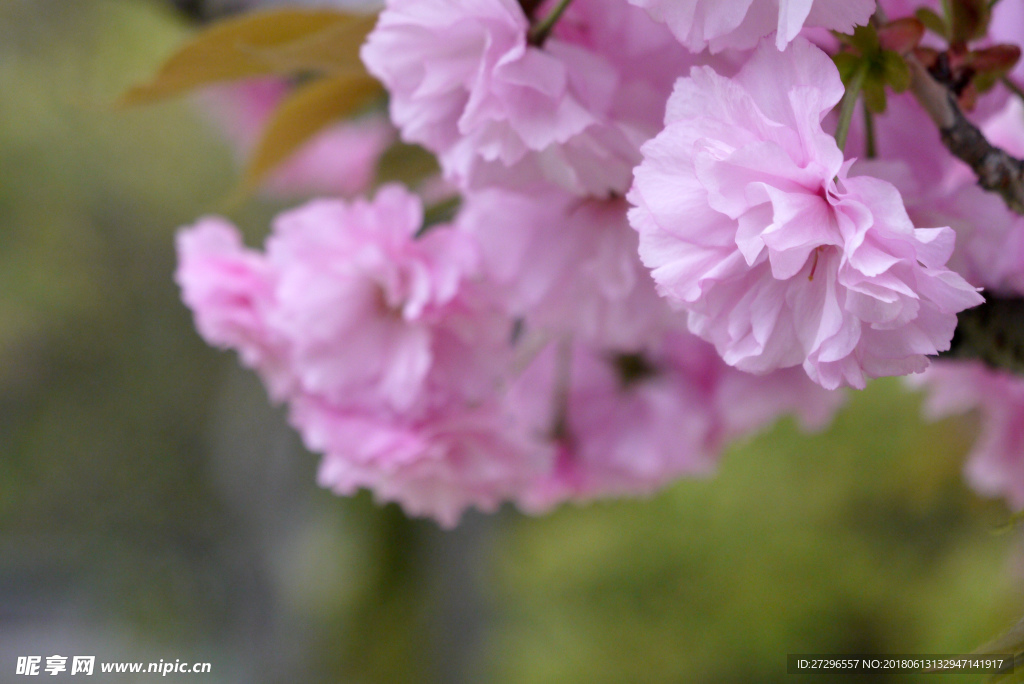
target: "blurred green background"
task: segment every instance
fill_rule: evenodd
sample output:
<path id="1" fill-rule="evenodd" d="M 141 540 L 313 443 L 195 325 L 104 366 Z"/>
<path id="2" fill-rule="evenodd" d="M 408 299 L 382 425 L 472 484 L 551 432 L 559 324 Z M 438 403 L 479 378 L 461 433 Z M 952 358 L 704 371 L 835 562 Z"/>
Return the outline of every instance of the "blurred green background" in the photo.
<path id="1" fill-rule="evenodd" d="M 788 421 L 727 453 L 714 479 L 682 482 L 652 499 L 567 507 L 540 519 L 508 509 L 495 516 L 470 515 L 454 533 L 373 504 L 368 495 L 341 500 L 315 487 L 316 456 L 305 453 L 254 377 L 199 340 L 173 283 L 175 228 L 223 206 L 238 177 L 230 149 L 185 100 L 126 112 L 111 108 L 118 91 L 147 76 L 192 28 L 167 3 L 156 0 L 0 0 L 0 682 L 13 681 L 17 655 L 96 655 L 99 661 L 210 661 L 212 674 L 168 678 L 212 682 L 566 682 L 985 681 L 982 675 L 787 676 L 787 653 L 963 653 L 1010 626 L 1024 610 L 1020 533 L 993 533 L 1009 515 L 999 502 L 985 502 L 966 489 L 959 473 L 974 429 L 970 419 L 925 426 L 917 419 L 918 399 L 893 382 L 879 382 L 855 396 L 826 433 L 807 437 Z M 277 206 L 255 200 L 227 212 L 257 244 Z"/>

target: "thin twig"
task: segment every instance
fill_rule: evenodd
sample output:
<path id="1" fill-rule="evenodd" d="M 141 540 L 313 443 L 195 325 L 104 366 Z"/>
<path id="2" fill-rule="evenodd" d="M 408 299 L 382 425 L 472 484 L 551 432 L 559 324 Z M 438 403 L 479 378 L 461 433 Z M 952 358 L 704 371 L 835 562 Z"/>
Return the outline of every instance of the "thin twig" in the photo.
<path id="1" fill-rule="evenodd" d="M 844 149 L 855 108 L 869 70 L 869 63 L 865 60 L 858 67 L 847 87 L 841 103 L 840 111 L 835 134 L 836 143 L 840 150 Z"/>
<path id="2" fill-rule="evenodd" d="M 867 159 L 873 159 L 877 157 L 875 128 L 873 114 L 865 104 L 863 108 L 864 114 L 865 136 L 865 155 Z"/>
<path id="3" fill-rule="evenodd" d="M 1015 95 L 1022 100 L 1024 100 L 1024 89 L 1008 76 L 1004 76 L 1001 80 L 1004 86 L 1008 89 Z"/>
<path id="4" fill-rule="evenodd" d="M 528 35 L 528 43 L 534 46 L 542 46 L 545 41 L 557 22 L 573 0 L 561 0 L 561 2 L 542 20 L 530 28 Z"/>

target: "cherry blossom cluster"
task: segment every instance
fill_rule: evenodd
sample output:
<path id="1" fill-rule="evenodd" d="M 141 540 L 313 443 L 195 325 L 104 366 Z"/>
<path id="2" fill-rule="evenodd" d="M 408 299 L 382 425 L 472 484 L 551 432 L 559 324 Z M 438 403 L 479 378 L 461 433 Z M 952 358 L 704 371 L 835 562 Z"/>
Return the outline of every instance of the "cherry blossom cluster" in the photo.
<path id="1" fill-rule="evenodd" d="M 363 487 L 413 513 L 453 526 L 468 506 L 490 511 L 506 501 L 532 512 L 594 497 L 648 494 L 679 477 L 710 472 L 726 446 L 791 412 L 809 429 L 824 426 L 842 402 L 844 388 L 863 388 L 870 378 L 921 373 L 951 344 L 959 312 L 982 303 L 982 291 L 1024 294 L 1024 223 L 940 145 L 935 127 L 912 96 L 890 93 L 885 114 L 849 120 L 834 35 L 913 14 L 916 2 L 842 0 L 387 0 L 360 56 L 388 93 L 389 115 L 346 125 L 304 152 L 274 179 L 275 189 L 335 193 L 279 215 L 262 251 L 248 249 L 227 221 L 208 216 L 180 233 L 178 281 L 201 335 L 212 345 L 234 349 L 260 375 L 310 449 L 323 454 L 319 483 L 344 495 Z M 966 369 L 970 382 L 955 380 L 958 368 L 937 363 L 922 382 L 936 389 L 933 413 L 980 406 L 996 411 L 970 470 L 978 485 L 1024 506 L 1024 440 L 1007 432 L 1024 394 L 1011 379 L 988 380 L 984 368 Z M 394 134 L 436 155 L 441 176 L 414 192 L 392 183 L 360 199 Z M 992 141 L 1024 150 L 1024 112 L 1018 99 L 998 88 L 980 97 L 973 116 Z M 242 148 L 279 84 L 246 84 L 214 108 Z M 993 21 L 992 41 L 1015 42 L 1023 22 Z M 438 221 L 430 205 L 457 197 L 458 212 Z M 1011 20 L 1024 13 L 1018 0 L 1004 0 L 994 10 Z"/>

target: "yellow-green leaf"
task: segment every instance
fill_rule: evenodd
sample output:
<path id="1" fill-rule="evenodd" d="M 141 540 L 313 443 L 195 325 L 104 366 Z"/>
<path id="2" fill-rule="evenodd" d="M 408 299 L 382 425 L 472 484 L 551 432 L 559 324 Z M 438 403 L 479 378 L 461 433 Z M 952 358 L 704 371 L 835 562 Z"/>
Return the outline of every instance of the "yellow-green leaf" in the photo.
<path id="1" fill-rule="evenodd" d="M 853 36 L 849 39 L 852 46 L 856 48 L 862 56 L 872 56 L 878 52 L 880 48 L 877 31 L 874 26 L 870 25 L 864 26 L 857 26 L 854 30 Z"/>
<path id="2" fill-rule="evenodd" d="M 885 112 L 887 103 L 885 87 L 880 80 L 872 79 L 867 79 L 864 84 L 863 90 L 863 94 L 865 105 L 873 114 L 880 114 Z"/>
<path id="3" fill-rule="evenodd" d="M 844 86 L 848 86 L 862 61 L 861 57 L 850 52 L 838 52 L 832 58 L 838 70 Z"/>
<path id="4" fill-rule="evenodd" d="M 949 5 L 949 11 L 946 15 L 950 18 L 951 30 L 951 43 L 964 43 L 982 38 L 986 35 L 991 18 L 990 0 L 952 0 Z"/>
<path id="5" fill-rule="evenodd" d="M 949 27 L 945 19 L 929 8 L 922 7 L 916 11 L 915 16 L 927 29 L 948 40 L 950 33 Z"/>
<path id="6" fill-rule="evenodd" d="M 263 60 L 279 73 L 292 73 L 312 71 L 328 74 L 353 73 L 366 73 L 359 56 L 361 45 L 376 23 L 376 15 L 354 17 L 352 21 L 335 24 L 301 39 L 269 49 L 253 48 L 252 55 Z"/>
<path id="7" fill-rule="evenodd" d="M 430 177 L 440 172 L 436 157 L 419 146 L 398 142 L 387 149 L 378 161 L 376 173 L 376 183 L 398 182 L 413 187 Z"/>
<path id="8" fill-rule="evenodd" d="M 909 88 L 911 80 L 911 72 L 904 59 L 897 52 L 886 50 L 882 52 L 881 63 L 883 80 L 897 93 L 901 93 L 905 91 Z"/>
<path id="9" fill-rule="evenodd" d="M 247 164 L 241 184 L 240 192 L 248 192 L 257 187 L 266 175 L 286 159 L 314 135 L 330 124 L 360 110 L 382 95 L 383 91 L 378 82 L 364 74 L 349 74 L 341 76 L 319 79 L 299 88 L 277 108 L 263 132 L 262 137 Z"/>
<path id="10" fill-rule="evenodd" d="M 152 81 L 130 88 L 118 101 L 123 106 L 142 104 L 177 95 L 205 85 L 264 75 L 292 73 L 302 68 L 298 61 L 303 45 L 317 45 L 319 34 L 336 36 L 351 29 L 353 39 L 360 42 L 371 19 L 363 15 L 354 15 L 331 10 L 282 9 L 249 13 L 237 18 L 218 22 L 199 34 L 165 61 Z M 339 53 L 359 49 L 357 45 L 338 49 Z M 288 59 L 274 59 L 277 53 L 288 55 Z M 317 60 L 319 64 L 323 50 L 317 50 Z"/>

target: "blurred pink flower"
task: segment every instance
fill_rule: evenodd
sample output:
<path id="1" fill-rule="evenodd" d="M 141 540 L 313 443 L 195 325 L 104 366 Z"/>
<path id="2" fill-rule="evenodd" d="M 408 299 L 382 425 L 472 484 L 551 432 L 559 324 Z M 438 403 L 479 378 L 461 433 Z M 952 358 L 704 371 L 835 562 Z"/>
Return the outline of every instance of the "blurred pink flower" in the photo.
<path id="1" fill-rule="evenodd" d="M 479 244 L 487 277 L 505 301 L 512 316 L 522 318 L 527 328 L 560 336 L 567 334 L 580 341 L 621 350 L 640 349 L 670 325 L 680 326 L 679 318 L 657 294 L 650 276 L 637 256 L 637 236 L 626 221 L 627 202 L 620 198 L 604 200 L 579 198 L 557 190 L 528 194 L 495 189 L 468 194 L 457 222 L 460 228 L 472 234 Z"/>
<path id="2" fill-rule="evenodd" d="M 280 197 L 321 194 L 351 197 L 367 191 L 373 183 L 379 158 L 394 141 L 397 133 L 382 114 L 373 114 L 334 125 L 316 135 L 296 151 L 294 155 L 268 176 L 263 188 L 270 194 Z M 207 89 L 198 100 L 236 149 L 241 159 L 247 158 L 255 148 L 276 107 L 286 98 L 290 87 L 284 80 L 275 78 L 248 80 Z"/>
<path id="3" fill-rule="evenodd" d="M 1014 509 L 1024 508 L 1024 378 L 1011 372 L 992 369 L 979 362 L 942 361 L 936 363 L 924 374 L 913 379 L 912 385 L 924 389 L 926 396 L 923 408 L 925 416 L 933 420 L 977 410 L 980 418 L 980 428 L 965 469 L 967 479 L 975 489 L 986 496 L 1004 496 Z"/>
<path id="4" fill-rule="evenodd" d="M 735 78 L 725 78 L 708 67 L 692 69 L 690 77 L 679 80 L 667 106 L 666 129 L 646 145 L 628 198 L 636 207 L 629 212 L 630 223 L 640 234 L 640 255 L 669 302 L 687 311 L 690 330 L 713 343 L 728 364 L 757 374 L 801 364 L 812 379 L 829 389 L 847 385 L 862 388 L 867 378 L 923 371 L 928 365 L 926 356 L 948 348 L 959 311 L 983 301 L 972 286 L 944 266 L 952 251 L 955 237 L 949 228 L 916 229 L 907 216 L 898 191 L 889 183 L 868 176 L 847 177 L 848 165 L 833 138 L 822 130 L 820 121 L 840 100 L 844 91 L 836 69 L 825 53 L 798 37 L 784 53 L 765 40 Z"/>
<path id="5" fill-rule="evenodd" d="M 267 323 L 275 304 L 275 275 L 261 254 L 244 248 L 239 233 L 232 224 L 218 217 L 206 217 L 178 235 L 177 244 L 179 263 L 175 276 L 185 303 L 194 313 L 196 326 L 202 337 L 210 344 L 220 348 L 232 348 L 238 351 L 244 365 L 258 371 L 266 382 L 270 394 L 276 400 L 282 400 L 295 384 L 288 363 L 289 340 Z"/>
<path id="6" fill-rule="evenodd" d="M 373 201 L 318 200 L 278 216 L 264 254 L 244 249 L 235 228 L 221 219 L 207 218 L 179 234 L 180 265 L 176 276 L 201 333 L 211 344 L 238 349 L 245 363 L 259 370 L 275 399 L 289 402 L 291 419 L 311 448 L 326 452 L 321 478 L 325 485 L 347 492 L 358 486 L 371 486 L 382 499 L 400 501 L 411 513 L 432 515 L 450 525 L 467 504 L 490 509 L 544 465 L 545 446 L 520 440 L 496 402 L 496 389 L 509 363 L 511 322 L 476 286 L 478 258 L 470 236 L 449 226 L 434 227 L 417 237 L 423 219 L 419 200 L 396 185 L 383 188 Z"/>
<path id="7" fill-rule="evenodd" d="M 817 426 L 828 420 L 842 396 L 813 385 L 797 368 L 757 377 L 727 367 L 708 344 L 683 331 L 666 332 L 662 325 L 636 327 L 650 312 L 629 312 L 630 306 L 651 307 L 658 319 L 665 311 L 630 251 L 636 236 L 623 223 L 621 200 L 596 201 L 571 198 L 531 208 L 542 220 L 524 225 L 523 244 L 505 248 L 512 268 L 537 269 L 521 283 L 506 272 L 527 324 L 542 329 L 547 349 L 513 339 L 510 312 L 492 299 L 502 281 L 486 283 L 471 232 L 451 226 L 438 226 L 416 237 L 422 218 L 419 200 L 397 187 L 385 187 L 372 202 L 315 201 L 277 217 L 264 254 L 244 248 L 236 230 L 222 219 L 206 218 L 180 234 L 178 280 L 202 335 L 214 345 L 234 348 L 264 377 L 275 399 L 288 403 L 290 420 L 311 450 L 322 453 L 320 484 L 344 495 L 366 486 L 382 501 L 398 501 L 410 514 L 430 516 L 449 527 L 468 506 L 489 510 L 509 499 L 529 510 L 543 510 L 561 501 L 650 492 L 682 475 L 709 472 L 726 442 L 758 429 L 786 411 L 796 411 L 807 425 Z M 596 332 L 620 319 L 636 329 L 630 343 L 642 348 L 626 352 L 601 345 L 617 338 Z M 578 247 L 587 285 L 606 288 L 599 292 L 572 289 L 571 255 Z M 496 198 L 494 209 L 508 211 L 524 198 L 487 193 Z M 487 256 L 496 264 L 501 245 Z M 592 345 L 580 341 L 593 332 Z"/>
<path id="8" fill-rule="evenodd" d="M 267 244 L 267 262 L 275 273 L 275 304 L 267 322 L 289 340 L 290 362 L 304 390 L 334 401 L 382 402 L 396 409 L 406 409 L 418 399 L 434 360 L 435 327 L 458 292 L 463 278 L 476 270 L 475 248 L 464 235 L 449 229 L 434 230 L 420 239 L 413 239 L 422 222 L 422 209 L 419 200 L 397 185 L 380 189 L 373 203 L 318 200 L 278 216 Z"/>
<path id="9" fill-rule="evenodd" d="M 754 47 L 761 38 L 774 32 L 777 49 L 783 50 L 798 34 L 804 26 L 821 27 L 846 33 L 851 33 L 855 25 L 865 25 L 875 9 L 875 0 L 628 0 L 631 4 L 644 8 L 657 20 L 666 23 L 680 42 L 693 52 L 699 52 L 710 46 L 712 53 L 727 49 L 748 49 Z"/>
<path id="10" fill-rule="evenodd" d="M 757 377 L 728 367 L 717 356 L 712 346 L 686 332 L 671 332 L 642 354 L 623 355 L 583 345 L 551 345 L 511 388 L 510 401 L 519 418 L 536 435 L 547 436 L 557 449 L 553 470 L 533 482 L 517 499 L 524 510 L 542 511 L 566 500 L 581 501 L 598 497 L 648 494 L 680 477 L 710 474 L 727 443 L 765 427 L 785 413 L 796 412 L 807 429 L 824 427 L 844 399 L 842 392 L 828 392 L 812 382 L 797 368 Z"/>
<path id="11" fill-rule="evenodd" d="M 430 516 L 446 527 L 454 527 L 465 508 L 472 506 L 484 511 L 492 511 L 550 468 L 551 449 L 539 441 L 527 439 L 500 406 L 492 402 L 438 406 L 415 416 L 382 414 L 334 405 L 315 397 L 299 396 L 292 404 L 290 419 L 310 449 L 324 454 L 318 476 L 319 484 L 341 495 L 351 495 L 359 488 L 370 488 L 378 500 L 398 502 L 409 515 Z"/>

